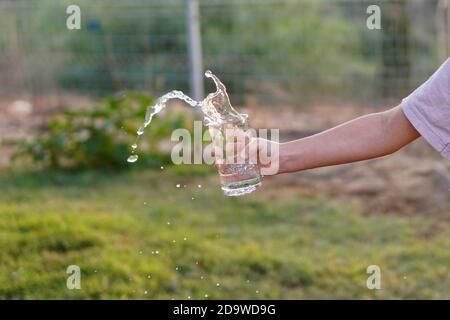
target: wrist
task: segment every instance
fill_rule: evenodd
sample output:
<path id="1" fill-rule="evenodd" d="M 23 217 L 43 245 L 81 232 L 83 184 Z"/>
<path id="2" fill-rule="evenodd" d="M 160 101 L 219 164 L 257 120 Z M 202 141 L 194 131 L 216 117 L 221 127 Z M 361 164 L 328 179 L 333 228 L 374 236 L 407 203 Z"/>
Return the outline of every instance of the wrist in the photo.
<path id="1" fill-rule="evenodd" d="M 307 163 L 303 149 L 300 145 L 300 140 L 293 141 L 284 143 L 280 143 L 279 148 L 279 169 L 278 173 L 286 173 L 300 171 L 307 168 L 306 161 Z"/>
<path id="2" fill-rule="evenodd" d="M 279 146 L 279 152 L 278 159 L 279 167 L 278 172 L 279 174 L 284 173 L 291 172 L 292 158 L 292 147 L 290 147 L 288 143 L 280 143 Z"/>

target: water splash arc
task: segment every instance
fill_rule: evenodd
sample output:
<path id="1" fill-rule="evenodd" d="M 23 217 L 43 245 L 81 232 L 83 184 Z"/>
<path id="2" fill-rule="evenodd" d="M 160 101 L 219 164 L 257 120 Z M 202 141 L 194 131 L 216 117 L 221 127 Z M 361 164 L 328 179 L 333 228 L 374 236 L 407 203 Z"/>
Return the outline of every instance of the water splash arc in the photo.
<path id="1" fill-rule="evenodd" d="M 133 163 L 137 161 L 139 157 L 135 153 L 137 149 L 139 139 L 144 133 L 145 129 L 152 121 L 154 116 L 166 108 L 167 105 L 170 100 L 177 99 L 182 101 L 194 108 L 200 108 L 204 117 L 204 122 L 206 126 L 219 126 L 225 123 L 245 123 L 246 115 L 238 113 L 231 105 L 225 85 L 208 69 L 205 73 L 205 77 L 212 79 L 216 87 L 216 91 L 207 95 L 205 99 L 201 101 L 197 101 L 178 90 L 174 90 L 160 97 L 155 104 L 148 107 L 146 111 L 144 123 L 138 128 L 136 141 L 132 146 L 132 154 L 128 157 L 127 161 Z"/>

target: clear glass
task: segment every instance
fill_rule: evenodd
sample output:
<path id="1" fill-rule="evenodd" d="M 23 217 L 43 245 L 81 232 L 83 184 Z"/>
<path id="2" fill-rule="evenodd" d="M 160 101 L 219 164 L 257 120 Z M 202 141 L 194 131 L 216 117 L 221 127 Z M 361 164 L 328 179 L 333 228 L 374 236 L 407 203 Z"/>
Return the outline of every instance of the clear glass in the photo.
<path id="1" fill-rule="evenodd" d="M 221 188 L 226 196 L 241 196 L 252 192 L 262 185 L 259 165 L 247 161 L 244 163 L 235 163 L 227 164 L 225 160 L 224 163 L 218 163 L 218 171 L 220 176 Z M 245 123 L 237 124 L 229 123 L 231 124 L 225 124 L 219 127 L 210 127 L 210 132 L 215 150 L 221 149 L 225 156 L 226 134 L 226 130 L 233 129 L 241 130 L 245 133 L 247 129 L 247 120 Z M 216 152 L 216 159 L 218 156 Z"/>

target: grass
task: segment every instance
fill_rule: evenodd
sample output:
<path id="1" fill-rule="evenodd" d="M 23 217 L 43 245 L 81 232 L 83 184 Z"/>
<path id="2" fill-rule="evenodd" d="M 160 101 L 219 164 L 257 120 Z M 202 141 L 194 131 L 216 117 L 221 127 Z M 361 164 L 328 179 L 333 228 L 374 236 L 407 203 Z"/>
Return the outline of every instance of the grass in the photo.
<path id="1" fill-rule="evenodd" d="M 203 167 L 177 168 L 123 172 L 86 172 L 70 173 L 13 171 L 0 173 L 0 298 L 105 299 L 113 298 L 148 299 L 205 299 L 245 299 L 249 298 L 290 299 L 343 298 L 374 299 L 419 298 L 450 299 L 449 287 L 450 227 L 436 228 L 440 221 L 433 217 L 404 217 L 397 215 L 382 215 L 362 216 L 356 207 L 331 201 L 320 195 L 312 197 L 300 193 L 287 197 L 268 187 L 248 196 L 230 199 L 221 194 L 216 175 Z M 366 268 L 373 263 L 381 268 L 381 290 L 367 290 L 366 285 Z M 73 264 L 81 267 L 81 290 L 66 289 L 67 267 Z"/>

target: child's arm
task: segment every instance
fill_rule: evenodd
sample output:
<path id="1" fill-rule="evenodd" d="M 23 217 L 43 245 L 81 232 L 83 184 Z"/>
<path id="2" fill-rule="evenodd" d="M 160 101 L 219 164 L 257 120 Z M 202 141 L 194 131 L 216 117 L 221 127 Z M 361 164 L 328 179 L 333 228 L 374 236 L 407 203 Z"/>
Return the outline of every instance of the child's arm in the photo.
<path id="1" fill-rule="evenodd" d="M 442 65 L 428 80 L 402 101 L 402 105 L 385 112 L 373 114 L 359 118 L 334 128 L 313 136 L 281 144 L 259 138 L 252 139 L 242 157 L 248 156 L 252 159 L 257 159 L 260 165 L 262 174 L 269 175 L 353 162 L 384 156 L 394 152 L 421 136 L 450 162 L 450 57 Z"/>
<path id="2" fill-rule="evenodd" d="M 390 110 L 361 117 L 310 137 L 279 144 L 279 154 L 278 173 L 291 172 L 320 167 L 354 162 L 384 156 L 394 152 L 418 138 L 420 135 L 405 116 L 399 106 Z M 276 173 L 269 170 L 269 174 Z M 262 168 L 263 175 L 265 170 Z"/>

